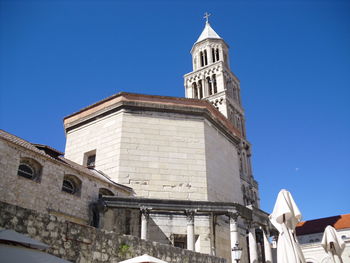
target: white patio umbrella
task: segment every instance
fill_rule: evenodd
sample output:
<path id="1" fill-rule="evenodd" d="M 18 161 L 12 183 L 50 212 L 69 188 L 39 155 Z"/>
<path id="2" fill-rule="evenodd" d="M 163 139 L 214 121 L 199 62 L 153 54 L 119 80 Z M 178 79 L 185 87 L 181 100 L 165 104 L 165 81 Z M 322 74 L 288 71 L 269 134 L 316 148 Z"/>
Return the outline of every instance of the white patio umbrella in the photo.
<path id="1" fill-rule="evenodd" d="M 69 263 L 69 261 L 62 259 L 42 251 L 40 251 L 49 248 L 49 246 L 45 244 L 21 234 L 16 232 L 12 230 L 0 230 L 0 262 L 13 263 L 23 262 L 30 263 Z"/>
<path id="2" fill-rule="evenodd" d="M 130 259 L 124 261 L 118 262 L 121 263 L 169 263 L 165 261 L 164 261 L 148 255 L 146 254 L 144 254 L 144 255 Z"/>
<path id="3" fill-rule="evenodd" d="M 269 217 L 271 222 L 276 228 L 279 232 L 279 235 L 277 243 L 277 263 L 305 263 L 305 260 L 303 254 L 296 238 L 295 231 L 296 224 L 301 221 L 301 214 L 293 199 L 292 195 L 286 190 L 282 189 L 279 193 L 272 213 Z"/>
<path id="4" fill-rule="evenodd" d="M 334 263 L 341 263 L 343 262 L 341 256 L 345 248 L 345 244 L 343 240 L 337 235 L 337 232 L 332 226 L 328 225 L 325 230 L 323 236 L 321 243 L 321 245 Z"/>

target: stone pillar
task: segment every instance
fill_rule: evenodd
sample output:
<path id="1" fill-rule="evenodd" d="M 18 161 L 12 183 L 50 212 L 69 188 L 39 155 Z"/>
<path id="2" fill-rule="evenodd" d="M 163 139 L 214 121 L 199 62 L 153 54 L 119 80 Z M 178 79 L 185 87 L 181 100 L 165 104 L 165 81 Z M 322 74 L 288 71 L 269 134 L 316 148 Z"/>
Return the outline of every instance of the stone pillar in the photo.
<path id="1" fill-rule="evenodd" d="M 268 229 L 264 230 L 265 229 L 262 229 L 263 233 L 264 249 L 265 259 L 265 263 L 272 263 L 272 256 L 271 247 L 270 243 L 268 239 L 269 233 Z"/>
<path id="2" fill-rule="evenodd" d="M 195 241 L 194 226 L 194 222 L 195 210 L 186 210 L 185 212 L 187 219 L 187 249 L 193 251 L 194 251 L 195 245 Z"/>
<path id="3" fill-rule="evenodd" d="M 141 211 L 141 239 L 147 240 L 148 228 L 149 215 L 150 209 L 148 208 L 144 208 L 144 207 L 140 209 Z"/>
<path id="4" fill-rule="evenodd" d="M 232 249 L 237 245 L 239 246 L 239 238 L 238 225 L 237 221 L 238 217 L 239 216 L 237 212 L 231 212 L 233 213 L 229 213 L 230 223 L 230 235 L 231 253 L 231 261 L 234 262 L 235 262 L 233 253 Z"/>
<path id="5" fill-rule="evenodd" d="M 258 260 L 257 245 L 255 231 L 255 227 L 251 225 L 249 228 L 248 238 L 249 244 L 249 249 L 250 263 L 258 263 Z"/>

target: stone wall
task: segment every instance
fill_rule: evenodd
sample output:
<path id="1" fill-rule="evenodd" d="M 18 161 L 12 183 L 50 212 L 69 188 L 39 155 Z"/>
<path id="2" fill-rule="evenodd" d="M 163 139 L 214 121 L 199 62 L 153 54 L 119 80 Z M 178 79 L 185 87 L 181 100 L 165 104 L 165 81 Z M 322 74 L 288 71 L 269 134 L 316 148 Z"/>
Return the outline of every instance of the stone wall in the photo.
<path id="1" fill-rule="evenodd" d="M 207 200 L 206 174 L 203 118 L 182 114 L 145 111 L 125 111 L 121 110 L 90 122 L 67 132 L 66 153 L 67 158 L 76 162 L 82 164 L 84 153 L 96 149 L 96 167 L 110 176 L 117 182 L 133 188 L 137 196 L 153 198 L 195 200 Z"/>
<path id="2" fill-rule="evenodd" d="M 0 176 L 1 180 L 0 189 L 0 200 L 9 203 L 41 212 L 57 215 L 79 223 L 85 223 L 89 222 L 89 204 L 97 200 L 99 195 L 99 188 L 107 188 L 116 195 L 123 196 L 129 195 L 114 184 L 108 182 L 107 178 L 104 180 L 94 177 L 90 171 L 84 174 L 83 169 L 89 170 L 83 167 L 79 170 L 75 169 L 72 165 L 67 165 L 65 162 L 48 157 L 38 151 L 33 151 L 0 138 Z M 18 170 L 21 158 L 28 158 L 35 161 L 42 166 L 40 180 L 33 180 L 17 175 Z M 81 187 L 78 194 L 70 194 L 62 191 L 63 180 L 65 175 L 73 175 L 81 180 Z M 15 139 L 25 145 L 31 145 L 17 138 Z"/>
<path id="3" fill-rule="evenodd" d="M 96 158 L 95 162 L 96 168 L 111 176 L 114 181 L 118 182 L 118 178 L 115 175 L 119 173 L 120 151 L 122 120 L 122 112 L 117 112 L 100 118 L 73 130 L 67 132 L 66 137 L 65 157 L 70 160 L 82 165 L 84 164 L 84 154 L 91 151 L 96 150 Z"/>
<path id="4" fill-rule="evenodd" d="M 241 183 L 239 171 L 239 159 L 237 149 L 237 147 L 221 133 L 209 122 L 205 122 L 205 138 L 206 164 L 208 195 L 208 201 L 215 201 L 236 202 L 242 204 L 243 202 L 241 187 Z"/>
<path id="5" fill-rule="evenodd" d="M 113 232 L 109 232 L 84 225 L 73 223 L 54 216 L 40 213 L 1 202 L 0 203 L 0 228 L 12 229 L 20 233 L 25 234 L 50 246 L 49 253 L 73 262 L 85 263 L 86 262 L 92 262 L 96 263 L 103 262 L 117 262 L 147 253 L 147 254 L 157 257 L 170 263 L 226 263 L 226 260 L 211 256 L 197 253 L 170 246 L 148 241 L 141 240 L 136 237 L 119 235 Z"/>

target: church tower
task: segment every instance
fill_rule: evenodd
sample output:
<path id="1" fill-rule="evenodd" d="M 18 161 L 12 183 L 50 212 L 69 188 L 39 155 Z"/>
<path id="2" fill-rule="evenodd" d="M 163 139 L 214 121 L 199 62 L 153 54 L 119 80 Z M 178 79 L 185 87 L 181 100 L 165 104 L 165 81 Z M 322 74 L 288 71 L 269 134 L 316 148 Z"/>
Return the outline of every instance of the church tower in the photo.
<path id="1" fill-rule="evenodd" d="M 240 163 L 240 174 L 242 181 L 242 192 L 245 205 L 253 205 L 259 207 L 258 188 L 257 182 L 253 178 L 250 158 L 251 154 L 250 149 L 250 145 L 246 138 L 244 111 L 241 104 L 240 87 L 240 81 L 230 69 L 229 54 L 229 46 L 214 30 L 211 26 L 208 20 L 209 14 L 205 14 L 206 21 L 204 29 L 199 37 L 192 47 L 191 51 L 193 67 L 193 71 L 184 75 L 185 98 L 205 99 L 214 105 L 234 126 L 241 136 Z"/>

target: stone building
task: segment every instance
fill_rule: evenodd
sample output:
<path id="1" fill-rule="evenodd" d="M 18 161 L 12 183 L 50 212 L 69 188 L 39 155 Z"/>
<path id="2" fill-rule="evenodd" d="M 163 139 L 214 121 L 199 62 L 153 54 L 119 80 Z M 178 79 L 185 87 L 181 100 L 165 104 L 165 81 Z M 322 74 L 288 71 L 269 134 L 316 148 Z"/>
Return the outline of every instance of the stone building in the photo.
<path id="1" fill-rule="evenodd" d="M 89 168 L 81 166 L 63 157 L 62 153 L 48 146 L 35 144 L 30 143 L 0 129 L 0 175 L 1 179 L 0 190 L 0 200 L 7 203 L 49 214 L 63 217 L 77 223 L 89 224 L 92 219 L 90 205 L 103 195 L 129 196 L 133 194 L 132 188 L 116 183 L 103 173 L 91 167 Z"/>
<path id="2" fill-rule="evenodd" d="M 328 255 L 324 250 L 321 245 L 323 235 L 325 228 L 329 225 L 335 228 L 339 236 L 345 243 L 345 249 L 342 255 L 343 262 L 350 262 L 350 214 L 346 214 L 344 215 L 334 216 L 301 222 L 297 225 L 296 230 L 297 237 L 300 244 L 305 257 L 307 263 L 326 263 L 331 262 Z"/>
<path id="3" fill-rule="evenodd" d="M 241 102 L 239 79 L 230 71 L 228 46 L 207 22 L 203 31 L 191 50 L 193 61 L 193 72 L 184 76 L 186 98 L 179 98 L 126 93 L 119 93 L 87 107 L 64 118 L 66 137 L 65 157 L 81 165 L 87 165 L 90 158 L 95 160 L 96 169 L 104 172 L 117 182 L 132 188 L 139 199 L 138 203 L 145 202 L 146 206 L 130 205 L 130 208 L 144 211 L 143 219 L 150 218 L 143 226 L 150 225 L 147 229 L 141 229 L 142 236 L 151 240 L 183 247 L 200 252 L 231 259 L 231 249 L 238 240 L 245 248 L 243 262 L 247 262 L 249 257 L 263 260 L 263 254 L 248 248 L 246 233 L 248 227 L 251 233 L 250 240 L 256 239 L 256 230 L 260 227 L 268 228 L 269 224 L 266 214 L 259 210 L 259 198 L 258 185 L 253 177 L 250 159 L 251 147 L 246 138 L 244 113 Z M 124 203 L 133 203 L 133 199 L 109 198 L 105 200 L 108 208 L 117 212 L 108 211 L 103 217 L 104 226 L 117 230 L 113 225 L 119 225 L 121 210 L 128 206 Z M 222 204 L 225 209 L 213 210 L 210 205 L 196 214 L 201 202 L 217 202 Z M 255 212 L 248 213 L 246 220 L 237 219 L 236 214 L 229 211 L 245 210 L 245 206 L 250 206 Z M 235 227 L 240 234 L 232 240 L 229 223 L 234 220 Z M 183 209 L 178 210 L 173 208 L 171 200 L 183 200 Z M 192 206 L 184 201 L 198 202 Z M 256 222 L 252 222 L 253 214 L 258 218 Z M 183 227 L 189 224 L 195 225 L 191 228 Z M 161 205 L 154 199 L 162 200 Z M 263 251 L 263 244 L 258 250 Z"/>
<path id="4" fill-rule="evenodd" d="M 122 234 L 140 236 L 145 239 L 223 258 L 231 262 L 231 250 L 236 244 L 243 248 L 242 262 L 264 262 L 264 250 L 271 246 L 263 240 L 263 233 L 268 233 L 271 227 L 266 213 L 260 210 L 258 184 L 254 179 L 250 161 L 251 147 L 246 137 L 244 112 L 240 96 L 240 82 L 230 69 L 228 47 L 224 40 L 215 32 L 207 21 L 204 30 L 192 48 L 193 71 L 184 76 L 186 98 L 182 98 L 124 93 L 119 93 L 80 110 L 64 118 L 66 137 L 65 155 L 47 146 L 32 144 L 5 132 L 1 131 L 1 175 L 4 179 L 1 184 L 0 193 L 1 201 L 42 212 L 57 215 L 76 222 L 93 225 Z"/>

